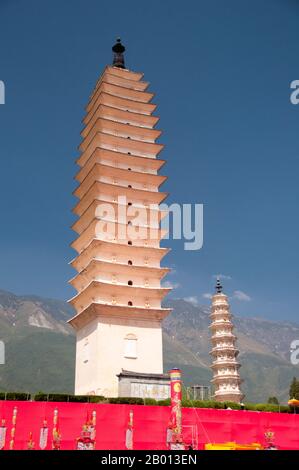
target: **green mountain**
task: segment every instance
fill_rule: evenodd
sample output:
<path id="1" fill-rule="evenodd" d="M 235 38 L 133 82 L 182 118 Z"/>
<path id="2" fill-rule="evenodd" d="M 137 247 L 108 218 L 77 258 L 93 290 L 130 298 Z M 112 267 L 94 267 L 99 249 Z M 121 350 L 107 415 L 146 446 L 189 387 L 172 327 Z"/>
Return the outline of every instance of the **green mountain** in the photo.
<path id="1" fill-rule="evenodd" d="M 290 345 L 293 340 L 299 338 L 299 326 L 294 324 L 275 322 L 260 318 L 252 318 L 234 317 L 235 332 L 238 338 L 239 360 L 242 365 L 240 373 L 243 380 L 242 389 L 246 396 L 246 401 L 259 402 L 265 402 L 269 396 L 277 396 L 281 402 L 287 401 L 290 382 L 293 376 L 299 375 L 299 368 L 290 363 Z M 173 366 L 180 367 L 184 373 L 184 381 L 185 385 L 198 384 L 208 385 L 211 378 L 209 349 L 210 351 L 209 334 L 209 308 L 200 306 L 195 306 L 183 300 L 171 300 L 167 305 L 173 308 L 173 313 L 164 321 L 164 357 L 165 367 L 169 368 Z"/>
<path id="2" fill-rule="evenodd" d="M 73 393 L 74 372 L 75 340 L 73 332 L 65 321 L 73 315 L 73 309 L 62 301 L 31 296 L 17 296 L 8 292 L 0 291 L 0 339 L 5 342 L 6 356 L 6 364 L 0 366 L 0 390 L 4 391 L 55 392 Z M 299 326 L 294 324 L 273 322 L 264 319 L 235 317 L 234 321 L 238 338 L 238 346 L 240 350 L 241 374 L 244 381 L 243 387 L 247 401 L 264 402 L 270 396 L 276 396 L 283 401 L 287 400 L 289 384 L 293 376 L 298 375 L 298 367 L 292 366 L 289 360 L 290 342 L 299 337 Z M 164 321 L 164 365 L 165 371 L 174 366 L 182 368 L 185 385 L 196 384 L 209 385 L 210 377 L 209 311 L 207 307 L 195 306 L 188 302 L 179 299 L 170 301 L 166 304 L 173 308 L 173 313 Z"/>
<path id="3" fill-rule="evenodd" d="M 32 392 L 43 391 L 71 392 L 73 388 L 74 376 L 74 362 L 75 340 L 72 329 L 65 322 L 73 313 L 72 309 L 64 302 L 32 296 L 19 296 L 0 290 L 0 338 L 5 344 L 5 365 L 0 365 L 0 389 L 4 391 L 28 391 Z"/>

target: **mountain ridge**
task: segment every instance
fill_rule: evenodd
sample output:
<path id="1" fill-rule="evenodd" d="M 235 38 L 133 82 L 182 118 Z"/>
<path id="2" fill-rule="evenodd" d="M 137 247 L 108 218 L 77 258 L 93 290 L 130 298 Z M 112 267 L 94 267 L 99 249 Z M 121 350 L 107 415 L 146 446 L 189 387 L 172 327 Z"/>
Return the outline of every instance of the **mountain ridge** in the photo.
<path id="1" fill-rule="evenodd" d="M 18 295 L 0 289 L 0 338 L 5 342 L 7 363 L 0 367 L 0 389 L 5 391 L 14 390 L 57 392 L 73 393 L 75 351 L 75 342 L 74 331 L 66 322 L 74 313 L 72 308 L 64 301 L 32 295 Z M 269 395 L 277 395 L 279 399 L 285 401 L 288 397 L 288 388 L 292 377 L 298 373 L 298 367 L 290 365 L 289 348 L 292 340 L 299 338 L 299 325 L 287 322 L 273 321 L 259 317 L 242 317 L 234 315 L 233 319 L 240 352 L 239 359 L 241 363 L 241 377 L 245 380 L 243 386 L 248 401 L 266 401 Z M 183 299 L 170 299 L 164 304 L 174 309 L 172 314 L 166 318 L 163 324 L 163 338 L 164 366 L 165 370 L 175 366 L 182 368 L 185 386 L 196 383 L 210 385 L 211 369 L 209 325 L 209 306 L 196 306 Z"/>

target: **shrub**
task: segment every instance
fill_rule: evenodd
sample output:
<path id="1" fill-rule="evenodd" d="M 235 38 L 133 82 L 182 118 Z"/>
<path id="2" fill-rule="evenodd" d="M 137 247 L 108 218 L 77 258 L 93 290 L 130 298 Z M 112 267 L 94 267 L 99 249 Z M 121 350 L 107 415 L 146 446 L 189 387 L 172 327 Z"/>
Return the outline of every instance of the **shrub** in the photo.
<path id="1" fill-rule="evenodd" d="M 245 410 L 254 411 L 256 411 L 256 405 L 251 403 L 245 403 Z"/>
<path id="2" fill-rule="evenodd" d="M 182 407 L 186 407 L 187 408 L 196 406 L 194 404 L 194 401 L 187 399 L 183 399 L 182 402 Z"/>
<path id="3" fill-rule="evenodd" d="M 149 406 L 153 406 L 157 405 L 157 401 L 155 399 L 151 398 L 145 398 L 144 400 L 144 404 Z"/>
<path id="4" fill-rule="evenodd" d="M 170 406 L 170 399 L 166 399 L 162 400 L 158 400 L 156 404 L 159 406 Z"/>
<path id="5" fill-rule="evenodd" d="M 233 402 L 225 402 L 224 405 L 224 407 L 230 408 L 234 410 L 239 410 L 241 409 L 241 405 L 237 403 Z"/>
<path id="6" fill-rule="evenodd" d="M 108 401 L 111 404 L 125 404 L 138 405 L 142 405 L 144 404 L 144 400 L 142 398 L 132 397 L 117 397 L 115 398 L 109 398 Z"/>
<path id="7" fill-rule="evenodd" d="M 34 401 L 48 401 L 48 394 L 43 393 L 39 393 L 34 396 Z"/>
<path id="8" fill-rule="evenodd" d="M 279 408 L 281 413 L 289 413 L 290 411 L 289 406 L 283 405 L 282 404 Z"/>
<path id="9" fill-rule="evenodd" d="M 29 393 L 23 392 L 1 392 L 0 395 L 0 399 L 2 400 L 21 401 L 27 401 L 31 400 L 31 396 Z"/>
<path id="10" fill-rule="evenodd" d="M 278 405 L 264 404 L 257 404 L 255 405 L 255 409 L 256 411 L 269 412 L 279 412 L 279 407 Z"/>
<path id="11" fill-rule="evenodd" d="M 197 408 L 214 408 L 213 403 L 214 402 L 208 401 L 197 400 L 193 401 L 193 406 Z"/>
<path id="12" fill-rule="evenodd" d="M 196 408 L 203 408 L 207 407 L 205 405 L 206 402 L 201 400 L 191 400 L 192 406 Z"/>
<path id="13" fill-rule="evenodd" d="M 48 401 L 51 402 L 68 402 L 69 400 L 69 395 L 65 394 L 53 393 L 49 394 L 48 395 Z"/>
<path id="14" fill-rule="evenodd" d="M 267 405 L 265 404 L 260 403 L 255 405 L 255 410 L 258 411 L 265 411 L 265 409 Z"/>
<path id="15" fill-rule="evenodd" d="M 85 395 L 78 395 L 56 394 L 51 394 L 39 393 L 35 395 L 34 400 L 37 401 L 47 401 L 51 402 L 56 401 L 60 402 L 62 401 L 66 402 L 89 403 L 96 403 L 103 402 L 105 401 L 105 397 L 101 396 Z"/>
<path id="16" fill-rule="evenodd" d="M 222 409 L 225 407 L 224 404 L 225 403 L 219 402 L 210 401 L 194 400 L 182 400 L 182 405 L 183 407 L 202 408 Z M 162 405 L 164 404 L 162 403 L 161 403 Z"/>
<path id="17" fill-rule="evenodd" d="M 212 407 L 216 409 L 223 409 L 225 408 L 224 403 L 220 402 L 210 402 L 212 403 Z"/>
<path id="18" fill-rule="evenodd" d="M 68 397 L 68 401 L 71 402 L 81 403 L 85 403 L 90 401 L 90 396 L 82 395 L 69 395 Z"/>
<path id="19" fill-rule="evenodd" d="M 54 393 L 47 394 L 43 392 L 38 392 L 34 397 L 25 392 L 0 392 L 0 400 L 12 400 L 27 401 L 33 399 L 35 401 L 64 402 L 91 403 L 131 404 L 132 405 L 163 406 L 170 406 L 170 399 L 156 400 L 152 398 L 123 397 L 107 398 L 103 396 L 87 395 L 73 395 Z M 192 400 L 183 398 L 182 403 L 182 407 L 189 408 L 201 408 L 222 409 L 229 408 L 240 411 L 241 407 L 239 404 L 232 402 L 224 402 L 226 403 L 212 401 Z M 284 405 L 280 406 L 273 403 L 260 403 L 256 404 L 250 403 L 246 403 L 243 408 L 250 411 L 271 412 L 290 413 L 299 412 L 292 407 Z"/>
<path id="20" fill-rule="evenodd" d="M 95 396 L 91 395 L 93 396 L 89 396 L 89 402 L 92 403 L 103 403 L 107 402 L 107 399 L 103 396 L 98 395 L 100 396 L 93 395 Z"/>
<path id="21" fill-rule="evenodd" d="M 279 411 L 279 405 L 272 404 L 271 406 L 271 404 L 267 404 L 264 411 L 269 412 L 273 412 L 278 413 Z"/>

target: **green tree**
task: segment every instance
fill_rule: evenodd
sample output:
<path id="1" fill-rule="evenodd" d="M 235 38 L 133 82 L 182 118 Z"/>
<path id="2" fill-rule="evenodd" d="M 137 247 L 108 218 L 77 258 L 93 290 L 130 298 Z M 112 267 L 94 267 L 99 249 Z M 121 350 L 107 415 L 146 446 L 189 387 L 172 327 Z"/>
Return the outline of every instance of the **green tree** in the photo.
<path id="1" fill-rule="evenodd" d="M 268 402 L 266 403 L 271 404 L 279 405 L 279 402 L 276 396 L 271 396 L 268 398 Z"/>
<path id="2" fill-rule="evenodd" d="M 298 400 L 299 400 L 299 380 L 295 377 L 293 377 L 293 379 L 290 385 L 290 388 L 289 393 L 290 399 L 294 398 Z"/>

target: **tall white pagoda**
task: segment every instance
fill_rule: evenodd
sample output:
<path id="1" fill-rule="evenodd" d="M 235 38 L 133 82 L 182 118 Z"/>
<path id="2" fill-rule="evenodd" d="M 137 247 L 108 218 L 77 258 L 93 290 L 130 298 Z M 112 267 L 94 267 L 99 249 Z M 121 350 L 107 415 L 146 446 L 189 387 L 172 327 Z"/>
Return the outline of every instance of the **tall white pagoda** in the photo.
<path id="1" fill-rule="evenodd" d="M 167 214 L 159 209 L 159 204 L 166 198 L 167 193 L 159 191 L 159 187 L 167 178 L 157 173 L 166 161 L 157 158 L 163 148 L 162 144 L 156 142 L 162 132 L 155 128 L 159 119 L 154 113 L 156 105 L 152 103 L 153 93 L 146 91 L 150 83 L 143 80 L 143 74 L 126 69 L 124 61 L 124 47 L 118 39 L 112 49 L 114 54 L 113 65 L 105 68 L 99 79 L 87 105 L 82 134 L 83 139 L 79 149 L 81 153 L 77 161 L 80 168 L 76 176 L 78 186 L 74 193 L 79 200 L 73 211 L 78 217 L 72 228 L 78 235 L 72 246 L 78 254 L 71 264 L 78 274 L 69 282 L 78 292 L 70 301 L 77 313 L 70 321 L 76 332 L 76 360 L 75 393 L 114 396 L 120 395 L 119 383 L 121 377 L 123 381 L 124 393 L 128 396 L 152 396 L 159 398 L 168 396 L 163 369 L 161 321 L 170 313 L 170 309 L 162 308 L 161 302 L 170 289 L 161 287 L 161 281 L 170 269 L 159 266 L 168 249 L 160 247 L 160 241 L 165 235 L 160 228 L 160 220 Z"/>
<path id="2" fill-rule="evenodd" d="M 227 401 L 240 403 L 244 397 L 240 389 L 241 380 L 239 373 L 240 364 L 236 361 L 239 352 L 236 346 L 236 337 L 233 333 L 233 326 L 228 297 L 222 291 L 222 287 L 219 279 L 217 279 L 216 290 L 216 294 L 212 296 L 211 318 L 212 322 L 210 326 L 211 334 L 212 349 L 210 353 L 213 359 L 212 365 L 213 377 L 212 382 L 214 386 L 214 400 L 221 402 Z"/>

